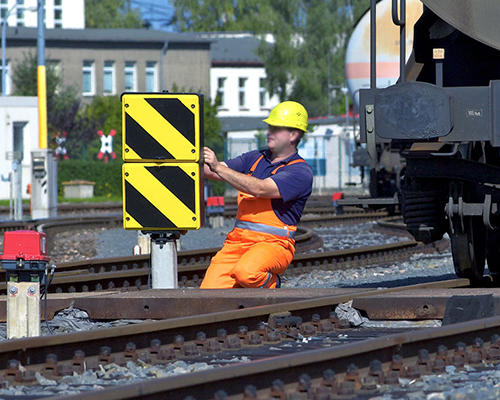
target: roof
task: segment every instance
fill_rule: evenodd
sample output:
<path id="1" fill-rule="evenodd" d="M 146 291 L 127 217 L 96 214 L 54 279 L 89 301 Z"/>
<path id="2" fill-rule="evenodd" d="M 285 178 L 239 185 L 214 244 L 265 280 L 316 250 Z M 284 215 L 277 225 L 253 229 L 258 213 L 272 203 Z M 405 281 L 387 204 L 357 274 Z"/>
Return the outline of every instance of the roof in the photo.
<path id="1" fill-rule="evenodd" d="M 267 124 L 262 121 L 265 117 L 220 117 L 219 119 L 222 127 L 222 131 L 226 132 L 237 131 L 243 131 L 252 130 L 267 129 Z"/>
<path id="2" fill-rule="evenodd" d="M 268 125 L 262 121 L 265 117 L 260 117 L 219 117 L 222 127 L 222 131 L 226 132 L 239 131 L 248 131 L 261 129 L 266 130 Z M 346 121 L 345 117 L 337 116 L 330 116 L 326 117 L 309 118 L 308 122 L 309 126 L 318 125 L 344 125 Z M 348 121 L 352 124 L 352 116 Z"/>
<path id="3" fill-rule="evenodd" d="M 21 108 L 30 107 L 38 107 L 38 98 L 31 96 L 0 96 L 0 108 L 7 107 L 23 107 Z"/>
<path id="4" fill-rule="evenodd" d="M 257 54 L 257 50 L 260 45 L 260 40 L 254 37 L 221 37 L 215 39 L 215 42 L 211 45 L 212 66 L 223 65 L 231 65 L 262 66 L 263 64 L 261 59 Z"/>
<path id="5" fill-rule="evenodd" d="M 51 41 L 72 41 L 95 42 L 129 42 L 142 43 L 163 43 L 168 41 L 170 43 L 185 43 L 210 44 L 213 40 L 207 39 L 191 33 L 175 33 L 162 31 L 143 29 L 100 29 L 89 28 L 85 29 L 45 29 L 45 39 Z M 25 27 L 7 27 L 7 39 L 32 40 L 37 40 L 37 29 Z"/>

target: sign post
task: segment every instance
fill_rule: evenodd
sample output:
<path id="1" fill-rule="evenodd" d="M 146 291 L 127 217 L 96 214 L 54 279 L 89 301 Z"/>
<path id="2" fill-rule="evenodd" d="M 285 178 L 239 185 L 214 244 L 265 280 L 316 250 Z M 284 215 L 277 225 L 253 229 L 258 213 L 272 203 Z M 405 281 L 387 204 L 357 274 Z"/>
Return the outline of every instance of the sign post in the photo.
<path id="1" fill-rule="evenodd" d="M 153 289 L 174 288 L 178 287 L 176 241 L 180 236 L 181 231 L 199 229 L 204 221 L 203 210 L 203 167 L 202 163 L 203 129 L 202 123 L 203 107 L 203 98 L 200 94 L 147 93 L 124 93 L 122 97 L 123 157 L 124 163 L 122 167 L 123 199 L 123 223 L 125 229 L 133 229 L 148 233 L 151 238 L 151 253 L 152 285 Z"/>

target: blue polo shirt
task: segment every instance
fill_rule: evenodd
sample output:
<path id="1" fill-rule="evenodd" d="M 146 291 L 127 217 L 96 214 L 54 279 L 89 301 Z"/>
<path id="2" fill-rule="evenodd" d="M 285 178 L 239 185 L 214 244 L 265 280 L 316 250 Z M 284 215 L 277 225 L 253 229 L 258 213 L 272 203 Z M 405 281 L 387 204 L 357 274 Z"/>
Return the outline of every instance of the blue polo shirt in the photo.
<path id="1" fill-rule="evenodd" d="M 312 191 L 313 175 L 311 167 L 305 162 L 297 163 L 279 168 L 277 172 L 273 175 L 270 173 L 278 166 L 297 159 L 302 159 L 297 152 L 284 160 L 276 163 L 272 163 L 270 158 L 271 154 L 269 150 L 255 150 L 243 154 L 233 159 L 225 161 L 229 168 L 242 173 L 248 174 L 252 166 L 261 155 L 265 155 L 259 163 L 254 171 L 253 176 L 257 178 L 264 179 L 270 177 L 274 180 L 280 192 L 282 198 L 278 199 L 271 199 L 272 207 L 277 217 L 287 225 L 298 225 L 300 219 L 306 202 Z"/>

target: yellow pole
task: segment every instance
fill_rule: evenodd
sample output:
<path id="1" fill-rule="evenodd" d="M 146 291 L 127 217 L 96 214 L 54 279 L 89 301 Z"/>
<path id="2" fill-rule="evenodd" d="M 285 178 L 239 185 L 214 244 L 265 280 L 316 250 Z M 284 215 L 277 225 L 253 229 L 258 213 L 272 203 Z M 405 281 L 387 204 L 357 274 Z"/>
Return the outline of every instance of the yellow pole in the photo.
<path id="1" fill-rule="evenodd" d="M 45 149 L 48 147 L 47 130 L 47 110 L 46 87 L 46 69 L 45 65 L 38 65 L 37 69 L 38 87 L 38 103 L 39 125 L 39 149 Z"/>

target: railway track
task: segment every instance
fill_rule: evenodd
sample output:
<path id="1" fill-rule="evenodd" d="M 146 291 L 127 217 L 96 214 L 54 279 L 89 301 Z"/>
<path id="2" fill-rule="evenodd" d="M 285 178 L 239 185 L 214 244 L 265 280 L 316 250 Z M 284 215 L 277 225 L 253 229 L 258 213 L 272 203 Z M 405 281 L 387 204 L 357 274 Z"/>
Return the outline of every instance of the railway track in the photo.
<path id="1" fill-rule="evenodd" d="M 321 335 L 337 335 L 339 330 L 347 327 L 332 313 L 337 305 L 356 298 L 400 292 L 416 288 L 461 287 L 469 285 L 468 280 L 458 279 L 450 281 L 416 285 L 407 287 L 372 290 L 353 290 L 344 294 L 215 313 L 143 323 L 121 327 L 46 337 L 14 340 L 0 343 L 0 375 L 11 382 L 29 384 L 35 381 L 37 372 L 50 379 L 57 379 L 87 370 L 98 370 L 107 364 L 125 365 L 129 361 L 141 360 L 150 364 L 166 364 L 176 360 L 195 360 L 199 357 L 223 352 L 237 354 L 243 349 L 254 349 L 264 346 L 274 346 L 285 341 L 295 341 L 299 338 Z M 178 386 L 170 381 L 160 391 L 168 390 L 170 398 L 183 398 L 180 393 L 169 392 L 174 389 L 186 390 L 185 385 Z M 221 379 L 228 376 L 228 370 L 221 368 L 222 374 L 212 371 Z M 334 350 L 323 348 L 314 354 L 329 353 Z M 305 360 L 310 360 L 308 352 L 301 352 Z M 251 364 L 261 368 L 262 361 L 256 361 Z M 197 374 L 193 374 L 193 388 L 197 383 Z M 162 380 L 147 383 L 155 387 Z M 164 396 L 162 392 L 155 392 L 155 396 Z M 191 395 L 200 395 L 196 388 Z M 99 396 L 101 392 L 93 392 L 93 396 Z M 295 356 L 298 362 L 302 356 Z M 366 347 L 360 346 L 358 352 Z"/>
<path id="2" fill-rule="evenodd" d="M 60 264 L 49 288 L 49 293 L 72 293 L 122 289 L 123 290 L 141 290 L 149 288 L 149 256 L 138 256 L 91 260 Z M 436 244 L 422 245 L 414 241 L 407 241 L 395 243 L 344 250 L 307 254 L 296 254 L 286 274 L 302 274 L 316 268 L 325 270 L 346 269 L 372 264 L 386 263 L 408 258 L 415 253 L 432 252 L 436 250 Z M 179 287 L 198 287 L 208 266 L 210 258 L 218 249 L 209 249 L 201 252 L 180 252 L 178 268 Z M 0 292 L 5 293 L 6 287 L 5 283 L 0 282 Z"/>
<path id="3" fill-rule="evenodd" d="M 98 392 L 84 393 L 73 396 L 57 396 L 52 399 L 155 399 L 189 398 L 194 399 L 225 399 L 229 396 L 246 399 L 341 399 L 379 395 L 379 385 L 397 385 L 400 396 L 404 391 L 399 384 L 401 378 L 414 382 L 422 376 L 443 373 L 448 365 L 462 371 L 466 365 L 482 367 L 489 364 L 492 369 L 500 360 L 500 316 L 442 327 L 395 334 L 331 348 L 316 349 L 259 360 L 248 364 L 243 363 L 200 372 L 148 381 L 106 389 Z"/>
<path id="4" fill-rule="evenodd" d="M 65 292 L 72 293 L 122 289 L 127 290 L 141 290 L 149 287 L 149 255 L 90 260 L 66 263 L 62 263 L 57 266 L 56 275 L 48 291 L 59 293 Z M 384 263 L 405 259 L 417 252 L 435 251 L 437 244 L 423 245 L 411 240 L 399 243 L 311 254 L 303 253 L 321 246 L 321 240 L 308 229 L 301 226 L 300 233 L 297 237 L 297 252 L 287 272 L 288 275 L 305 273 L 313 268 L 330 269 L 347 269 L 371 264 Z M 178 256 L 178 274 L 180 287 L 199 287 L 211 257 L 219 250 L 214 248 L 194 251 L 181 251 Z M 36 227 L 48 233 L 48 247 L 51 249 L 56 232 L 83 226 L 116 226 L 121 224 L 121 215 L 107 215 L 98 217 L 65 218 L 44 221 Z M 305 217 L 305 224 L 332 224 L 384 217 L 384 212 L 333 216 L 330 221 L 324 217 Z M 0 293 L 5 292 L 5 283 L 0 283 Z M 3 272 L 0 270 L 0 282 L 5 280 Z"/>

